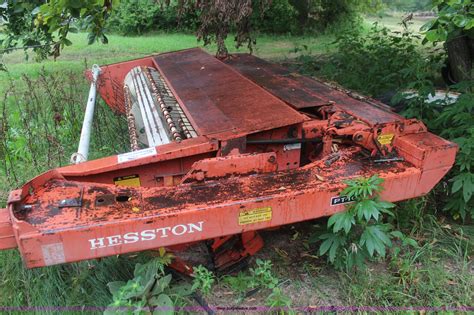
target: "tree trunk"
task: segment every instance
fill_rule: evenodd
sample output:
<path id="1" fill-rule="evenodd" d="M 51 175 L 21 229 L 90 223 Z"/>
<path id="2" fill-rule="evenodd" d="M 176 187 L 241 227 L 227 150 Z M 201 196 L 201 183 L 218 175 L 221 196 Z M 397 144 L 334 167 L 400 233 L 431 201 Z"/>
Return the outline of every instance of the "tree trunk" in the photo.
<path id="1" fill-rule="evenodd" d="M 446 42 L 446 46 L 448 54 L 448 58 L 450 69 L 451 75 L 455 82 L 460 82 L 464 80 L 472 80 L 473 78 L 474 43 L 473 39 L 466 36 L 461 36 Z"/>

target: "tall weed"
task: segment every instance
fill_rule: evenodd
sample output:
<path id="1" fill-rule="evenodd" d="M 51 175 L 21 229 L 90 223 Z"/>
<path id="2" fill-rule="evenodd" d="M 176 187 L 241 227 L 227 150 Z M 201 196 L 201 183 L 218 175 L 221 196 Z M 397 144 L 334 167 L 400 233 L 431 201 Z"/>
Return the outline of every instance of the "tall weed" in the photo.
<path id="1" fill-rule="evenodd" d="M 5 89 L 3 97 L 0 101 L 0 177 L 4 179 L 0 181 L 0 202 L 5 201 L 7 191 L 22 184 L 33 177 L 49 169 L 69 164 L 71 154 L 76 151 L 79 140 L 89 85 L 82 74 L 69 71 L 58 73 L 50 73 L 43 69 L 38 77 L 34 78 L 24 75 L 18 80 L 10 79 Z M 109 155 L 127 150 L 127 134 L 126 123 L 122 115 L 116 115 L 100 100 L 96 106 L 91 145 L 91 158 L 95 158 Z"/>
<path id="2" fill-rule="evenodd" d="M 426 102 L 429 92 L 434 89 L 432 82 L 416 88 L 417 96 L 410 99 L 404 112 L 406 116 L 422 119 L 431 131 L 458 144 L 459 148 L 455 164 L 445 181 L 434 190 L 437 194 L 439 203 L 441 201 L 445 210 L 449 211 L 455 219 L 463 219 L 470 218 L 474 219 L 474 172 L 474 81 L 465 81 L 451 87 L 451 90 L 459 93 L 458 98 L 454 100 L 447 98 L 428 103 Z M 398 99 L 404 96 L 399 94 Z"/>
<path id="3" fill-rule="evenodd" d="M 43 69 L 37 78 L 24 75 L 18 79 L 10 79 L 4 88 L 4 95 L 0 102 L 0 207 L 5 206 L 8 191 L 19 186 L 33 177 L 49 169 L 68 164 L 71 154 L 77 150 L 89 85 L 81 73 L 66 71 L 58 73 L 51 73 Z M 68 306 L 80 305 L 93 306 L 105 306 L 111 301 L 105 284 L 113 280 L 124 280 L 130 277 L 135 262 L 145 260 L 142 254 L 139 258 L 113 257 L 98 261 L 84 262 L 31 270 L 25 269 L 17 251 L 0 251 L 0 305 L 17 306 L 51 306 L 55 305 Z M 101 100 L 97 102 L 91 144 L 91 159 L 127 151 L 128 136 L 126 124 L 122 117 L 113 113 Z"/>

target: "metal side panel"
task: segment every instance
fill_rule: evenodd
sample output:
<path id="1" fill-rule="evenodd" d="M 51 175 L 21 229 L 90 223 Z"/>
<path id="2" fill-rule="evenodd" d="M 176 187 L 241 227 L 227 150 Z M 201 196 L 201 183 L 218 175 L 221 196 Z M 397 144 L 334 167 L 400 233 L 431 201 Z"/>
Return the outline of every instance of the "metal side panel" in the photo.
<path id="1" fill-rule="evenodd" d="M 305 118 L 285 103 L 273 95 L 243 76 L 233 69 L 219 60 L 200 49 L 190 49 L 181 51 L 159 55 L 154 58 L 155 64 L 164 77 L 197 131 L 201 135 L 211 135 L 218 139 L 222 139 L 230 134 L 247 134 L 292 125 L 303 122 Z"/>
<path id="2" fill-rule="evenodd" d="M 343 92 L 328 86 L 311 78 L 294 73 L 279 65 L 271 63 L 254 56 L 247 54 L 236 54 L 227 59 L 225 62 L 243 75 L 297 109 L 333 104 L 350 114 L 372 125 L 380 124 L 404 120 L 404 118 L 397 114 L 390 111 L 387 106 L 374 101 L 373 104 L 356 99 Z"/>
<path id="3" fill-rule="evenodd" d="M 9 211 L 7 210 L 9 209 L 0 209 L 0 250 L 5 249 L 9 249 L 17 247 L 16 239 L 15 238 Z"/>

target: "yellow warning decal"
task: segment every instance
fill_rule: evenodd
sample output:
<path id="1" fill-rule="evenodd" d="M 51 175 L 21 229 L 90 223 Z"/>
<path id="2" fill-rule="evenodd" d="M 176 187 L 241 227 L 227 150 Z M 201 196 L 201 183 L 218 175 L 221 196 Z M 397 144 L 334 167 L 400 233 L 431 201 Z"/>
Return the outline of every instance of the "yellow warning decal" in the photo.
<path id="1" fill-rule="evenodd" d="M 270 221 L 272 218 L 272 208 L 270 207 L 262 207 L 264 208 L 259 208 L 241 212 L 239 214 L 239 225 L 244 225 L 261 222 Z"/>
<path id="2" fill-rule="evenodd" d="M 129 176 L 115 177 L 114 180 L 115 185 L 120 186 L 136 187 L 140 187 L 141 186 L 139 176 L 137 175 L 127 175 Z"/>
<path id="3" fill-rule="evenodd" d="M 391 144 L 394 137 L 394 134 L 382 134 L 377 137 L 377 141 L 382 145 L 389 145 Z"/>

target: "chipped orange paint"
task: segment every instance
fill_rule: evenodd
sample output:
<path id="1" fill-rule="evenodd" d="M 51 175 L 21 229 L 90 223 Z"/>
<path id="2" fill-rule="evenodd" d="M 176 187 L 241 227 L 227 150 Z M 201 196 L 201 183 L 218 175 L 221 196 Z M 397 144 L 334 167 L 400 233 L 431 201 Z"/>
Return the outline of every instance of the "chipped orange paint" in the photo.
<path id="1" fill-rule="evenodd" d="M 421 122 L 405 119 L 378 103 L 360 101 L 308 78 L 289 74 L 254 57 L 241 54 L 227 61 L 228 65 L 204 55 L 202 51 L 194 49 L 155 57 L 151 57 L 102 67 L 105 71 L 99 91 L 110 107 L 121 112 L 120 94 L 116 88 L 128 71 L 136 65 L 156 66 L 166 78 L 183 108 L 197 126 L 199 137 L 155 147 L 131 156 L 113 156 L 52 170 L 35 178 L 9 195 L 8 208 L 0 210 L 0 250 L 17 246 L 27 267 L 38 267 L 164 247 L 170 247 L 177 251 L 204 240 L 214 240 L 210 248 L 216 251 L 234 235 L 239 235 L 242 248 L 216 256 L 216 265 L 228 266 L 264 246 L 256 231 L 331 215 L 345 209 L 340 194 L 347 179 L 377 175 L 385 179 L 382 198 L 394 202 L 427 194 L 453 165 L 457 149 L 456 145 L 428 132 Z M 114 179 L 128 176 L 138 177 L 141 187 L 114 186 Z M 199 92 L 188 91 L 198 87 L 199 82 L 188 83 L 190 74 L 206 78 Z M 226 82 L 232 82 L 242 95 L 227 91 Z M 200 101 L 209 112 L 198 113 Z M 190 270 L 184 262 L 179 262 L 179 269 Z M 259 117 L 252 120 L 249 105 Z M 387 140 L 376 142 L 379 135 L 386 135 Z M 245 98 L 246 89 L 251 90 L 252 98 Z M 221 119 L 228 122 L 231 128 L 226 128 Z"/>

